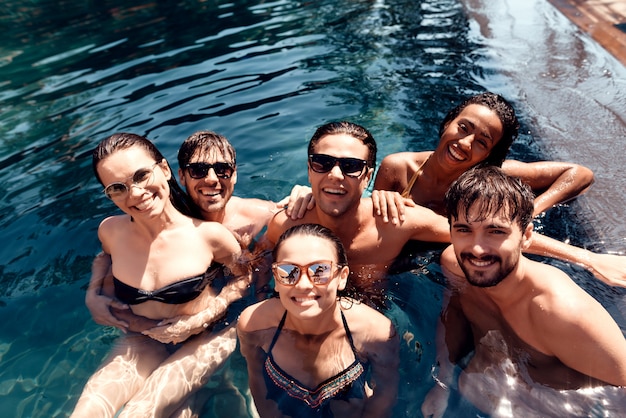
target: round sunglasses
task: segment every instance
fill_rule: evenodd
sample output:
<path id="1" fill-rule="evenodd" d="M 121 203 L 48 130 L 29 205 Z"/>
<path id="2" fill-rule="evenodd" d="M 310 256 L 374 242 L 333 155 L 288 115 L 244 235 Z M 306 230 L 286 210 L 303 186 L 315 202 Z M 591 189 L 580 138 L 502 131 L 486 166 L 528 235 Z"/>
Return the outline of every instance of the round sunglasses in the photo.
<path id="1" fill-rule="evenodd" d="M 301 265 L 293 263 L 272 263 L 272 269 L 275 280 L 281 284 L 287 286 L 295 286 L 299 281 L 304 271 L 306 271 L 308 279 L 315 285 L 321 286 L 327 284 L 333 277 L 333 261 L 316 261 L 305 265 Z M 336 267 L 340 267 L 338 264 Z"/>
<path id="2" fill-rule="evenodd" d="M 309 154 L 309 166 L 314 172 L 321 173 L 326 173 L 330 171 L 338 164 L 342 173 L 346 176 L 351 177 L 358 177 L 363 173 L 364 169 L 367 165 L 367 161 L 365 160 L 354 158 L 339 158 L 324 154 Z"/>
<path id="3" fill-rule="evenodd" d="M 206 177 L 210 169 L 214 170 L 216 176 L 220 178 L 227 179 L 233 175 L 235 168 L 234 164 L 226 162 L 217 162 L 212 164 L 204 163 L 190 163 L 184 166 L 191 177 L 195 179 L 202 179 Z"/>
<path id="4" fill-rule="evenodd" d="M 154 177 L 154 168 L 160 163 L 156 162 L 150 167 L 142 168 L 137 170 L 134 174 L 126 179 L 122 182 L 115 182 L 106 186 L 103 191 L 106 196 L 107 197 L 112 200 L 118 200 L 126 198 L 129 192 L 131 187 L 144 188 L 151 184 Z M 130 179 L 131 183 L 130 187 L 127 184 Z"/>

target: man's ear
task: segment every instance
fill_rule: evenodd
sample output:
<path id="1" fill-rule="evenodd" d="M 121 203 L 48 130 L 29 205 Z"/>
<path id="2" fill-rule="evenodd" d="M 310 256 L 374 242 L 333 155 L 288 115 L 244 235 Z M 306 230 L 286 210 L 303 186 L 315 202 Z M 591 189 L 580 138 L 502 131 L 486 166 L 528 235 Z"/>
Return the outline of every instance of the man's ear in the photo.
<path id="1" fill-rule="evenodd" d="M 183 170 L 179 168 L 178 171 L 178 173 L 180 185 L 186 189 L 186 186 L 184 174 Z"/>
<path id="2" fill-rule="evenodd" d="M 530 222 L 523 232 L 522 239 L 522 248 L 523 250 L 527 250 L 530 246 L 532 242 L 533 228 L 533 224 L 534 223 Z"/>

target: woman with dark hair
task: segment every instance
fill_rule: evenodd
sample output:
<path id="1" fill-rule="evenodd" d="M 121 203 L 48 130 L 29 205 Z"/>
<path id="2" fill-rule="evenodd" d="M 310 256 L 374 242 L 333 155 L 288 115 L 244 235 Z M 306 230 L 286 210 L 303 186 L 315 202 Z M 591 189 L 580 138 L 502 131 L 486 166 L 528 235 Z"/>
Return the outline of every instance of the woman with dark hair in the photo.
<path id="1" fill-rule="evenodd" d="M 279 296 L 248 307 L 240 316 L 237 327 L 241 352 L 247 361 L 249 384 L 256 407 L 261 417 L 389 417 L 396 399 L 398 386 L 399 340 L 392 323 L 385 316 L 345 294 L 349 272 L 345 251 L 341 242 L 329 229 L 317 224 L 302 224 L 290 228 L 281 235 L 274 249 L 274 262 L 272 266 L 275 282 L 275 289 Z"/>
<path id="2" fill-rule="evenodd" d="M 448 112 L 440 126 L 438 147 L 433 151 L 391 153 L 383 159 L 375 180 L 374 189 L 395 191 L 421 205 L 445 216 L 443 202 L 445 193 L 453 181 L 470 168 L 479 165 L 501 166 L 507 174 L 519 177 L 536 192 L 534 216 L 538 215 L 555 205 L 569 200 L 585 192 L 593 182 L 593 172 L 587 168 L 573 163 L 549 161 L 526 163 L 514 160 L 505 160 L 508 150 L 518 134 L 519 124 L 513 108 L 502 96 L 488 92 L 470 97 Z M 378 200 L 385 200 L 385 194 L 375 192 L 372 196 L 376 205 Z M 387 203 L 382 201 L 379 206 L 385 212 Z"/>
<path id="3" fill-rule="evenodd" d="M 93 154 L 93 167 L 97 178 L 104 187 L 104 193 L 124 214 L 106 218 L 99 224 L 98 233 L 104 254 L 111 259 L 112 277 L 91 284 L 88 291 L 115 297 L 129 306 L 136 320 L 132 321 L 128 332 L 121 336 L 102 365 L 88 381 L 74 411 L 76 417 L 103 417 L 170 416 L 181 411 L 188 396 L 206 383 L 211 375 L 236 347 L 235 327 L 215 323 L 225 312 L 229 303 L 243 296 L 251 280 L 240 260 L 241 248 L 234 236 L 221 223 L 204 222 L 181 213 L 186 207 L 184 195 L 178 187 L 166 160 L 150 141 L 138 135 L 122 133 L 112 135 L 99 143 Z M 225 278 L 225 270 L 230 270 L 235 279 Z"/>

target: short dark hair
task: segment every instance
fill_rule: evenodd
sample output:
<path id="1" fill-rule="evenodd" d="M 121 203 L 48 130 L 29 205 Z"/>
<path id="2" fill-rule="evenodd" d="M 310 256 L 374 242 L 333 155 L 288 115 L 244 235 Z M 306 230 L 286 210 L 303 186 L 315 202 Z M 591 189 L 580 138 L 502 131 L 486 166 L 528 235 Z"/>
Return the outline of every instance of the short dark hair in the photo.
<path id="1" fill-rule="evenodd" d="M 439 129 L 439 136 L 440 138 L 450 122 L 456 118 L 464 109 L 470 105 L 475 104 L 481 105 L 490 109 L 496 113 L 502 124 L 503 128 L 502 136 L 492 149 L 488 157 L 479 164 L 482 165 L 491 165 L 500 167 L 506 158 L 506 156 L 513 141 L 517 138 L 519 130 L 519 122 L 516 116 L 515 111 L 511 104 L 501 96 L 497 94 L 489 92 L 485 92 L 468 98 L 451 110 L 450 110 L 441 123 Z"/>
<path id="2" fill-rule="evenodd" d="M 328 135 L 346 134 L 360 140 L 363 144 L 367 146 L 368 150 L 367 166 L 374 169 L 376 162 L 377 146 L 374 138 L 370 132 L 365 128 L 352 122 L 342 121 L 338 122 L 331 122 L 318 127 L 309 142 L 308 149 L 308 155 L 315 154 L 314 149 L 318 142 L 324 137 Z"/>
<path id="3" fill-rule="evenodd" d="M 208 155 L 217 150 L 226 158 L 230 158 L 233 165 L 236 165 L 236 153 L 234 148 L 228 140 L 223 136 L 212 131 L 205 130 L 196 132 L 187 138 L 180 146 L 177 157 L 180 170 L 184 169 L 194 155 Z"/>
<path id="4" fill-rule="evenodd" d="M 445 198 L 446 210 L 449 222 L 452 226 L 452 218 L 458 219 L 460 212 L 468 219 L 470 210 L 474 205 L 478 205 L 476 213 L 481 214 L 474 221 L 484 221 L 489 215 L 500 214 L 518 224 L 523 232 L 533 219 L 534 203 L 534 196 L 530 187 L 517 177 L 507 175 L 501 168 L 492 166 L 471 168 L 454 181 L 446 193 Z"/>
<path id="5" fill-rule="evenodd" d="M 144 137 L 136 134 L 128 133 L 116 133 L 104 139 L 97 145 L 92 154 L 92 167 L 98 181 L 103 184 L 97 169 L 99 163 L 106 158 L 119 151 L 136 147 L 143 149 L 153 158 L 156 163 L 164 161 L 169 165 L 163 155 L 151 141 Z M 196 206 L 178 184 L 173 173 L 168 182 L 170 190 L 170 200 L 176 209 L 185 215 L 201 219 L 201 215 Z"/>

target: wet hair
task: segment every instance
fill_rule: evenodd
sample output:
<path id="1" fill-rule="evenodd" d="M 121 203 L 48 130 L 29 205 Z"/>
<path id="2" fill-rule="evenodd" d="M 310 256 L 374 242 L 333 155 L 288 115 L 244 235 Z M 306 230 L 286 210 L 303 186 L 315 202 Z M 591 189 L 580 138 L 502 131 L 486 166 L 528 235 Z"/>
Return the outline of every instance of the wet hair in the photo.
<path id="1" fill-rule="evenodd" d="M 340 122 L 331 122 L 321 126 L 316 130 L 309 142 L 308 149 L 308 153 L 309 155 L 314 153 L 314 149 L 318 142 L 324 137 L 328 135 L 332 135 L 343 134 L 351 136 L 361 141 L 368 149 L 367 167 L 374 169 L 376 162 L 377 145 L 371 133 L 363 127 L 354 123 L 343 121 Z"/>
<path id="2" fill-rule="evenodd" d="M 473 206 L 477 205 L 475 213 L 481 214 L 476 218 L 471 219 L 472 222 L 480 222 L 493 215 L 497 215 L 507 218 L 512 222 L 516 222 L 523 232 L 533 219 L 534 203 L 534 195 L 529 186 L 517 177 L 507 175 L 501 168 L 493 166 L 471 168 L 454 181 L 446 193 L 445 198 L 446 209 L 449 222 L 452 226 L 452 218 L 458 219 L 459 213 L 463 213 L 465 217 L 469 220 L 469 213 Z"/>
<path id="3" fill-rule="evenodd" d="M 482 165 L 491 165 L 500 167 L 504 161 L 511 145 L 513 141 L 517 138 L 519 130 L 519 122 L 516 116 L 515 111 L 511 104 L 501 96 L 497 94 L 489 92 L 485 92 L 468 98 L 451 110 L 450 110 L 441 123 L 439 129 L 439 135 L 440 139 L 447 127 L 464 109 L 470 105 L 475 104 L 485 106 L 496 113 L 502 125 L 503 129 L 502 136 L 492 149 L 488 157 L 479 164 Z"/>
<path id="4" fill-rule="evenodd" d="M 227 139 L 223 136 L 211 131 L 198 131 L 187 138 L 180 147 L 177 155 L 179 168 L 184 169 L 194 155 L 209 156 L 211 153 L 218 152 L 225 158 L 230 159 L 231 164 L 236 165 L 236 153 L 234 148 Z"/>
<path id="5" fill-rule="evenodd" d="M 286 239 L 296 236 L 312 236 L 327 240 L 334 247 L 338 267 L 348 266 L 347 254 L 344 246 L 340 239 L 328 228 L 321 225 L 308 223 L 292 226 L 281 234 L 275 245 L 272 253 L 274 262 L 276 261 L 278 252 Z M 358 300 L 363 300 L 364 297 L 351 283 L 349 279 L 344 290 L 337 291 L 340 297 L 347 297 Z"/>
<path id="6" fill-rule="evenodd" d="M 99 143 L 94 150 L 92 156 L 92 166 L 97 180 L 104 186 L 97 169 L 99 163 L 103 160 L 119 151 L 129 149 L 133 147 L 141 148 L 158 163 L 164 160 L 169 165 L 161 153 L 153 143 L 146 138 L 142 136 L 130 133 L 116 133 L 106 138 Z M 202 219 L 200 214 L 197 208 L 185 192 L 181 188 L 176 181 L 173 173 L 168 182 L 170 190 L 170 200 L 176 209 L 185 215 L 197 218 Z"/>

